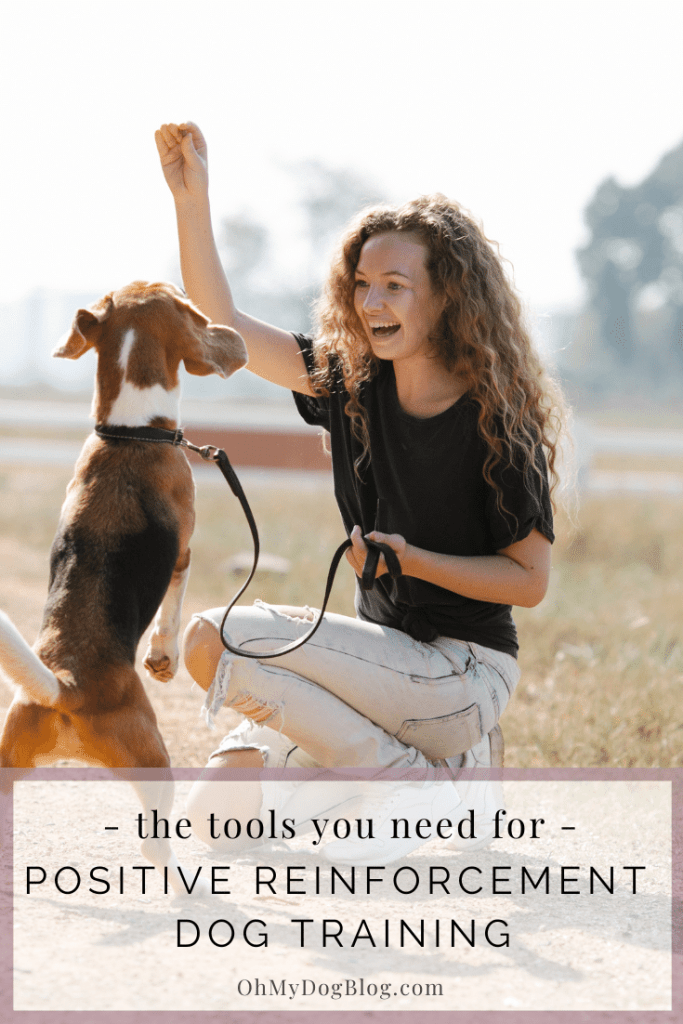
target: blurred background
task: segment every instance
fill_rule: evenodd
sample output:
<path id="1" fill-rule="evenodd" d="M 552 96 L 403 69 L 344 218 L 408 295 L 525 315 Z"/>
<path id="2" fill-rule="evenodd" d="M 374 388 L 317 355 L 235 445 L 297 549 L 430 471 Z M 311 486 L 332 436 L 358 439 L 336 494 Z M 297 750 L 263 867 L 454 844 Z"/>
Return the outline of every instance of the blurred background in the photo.
<path id="1" fill-rule="evenodd" d="M 344 0 L 195 0 L 194 4 L 151 0 L 29 0 L 4 6 L 0 340 L 1 606 L 34 635 L 44 597 L 47 552 L 70 468 L 87 431 L 94 365 L 91 354 L 76 363 L 49 356 L 78 308 L 135 278 L 180 280 L 172 200 L 160 172 L 153 134 L 162 121 L 195 119 L 208 139 L 213 217 L 222 258 L 242 308 L 293 331 L 310 329 L 310 305 L 325 274 L 332 245 L 348 218 L 369 201 L 399 202 L 430 191 L 444 191 L 472 211 L 506 258 L 538 346 L 561 380 L 573 407 L 579 503 L 573 518 L 560 515 L 552 592 L 538 609 L 518 611 L 524 673 L 520 696 L 507 713 L 509 764 L 683 765 L 681 545 L 683 518 L 683 114 L 679 98 L 683 7 L 677 2 L 541 0 Z M 316 603 L 324 560 L 341 532 L 320 439 L 297 419 L 290 396 L 242 371 L 229 380 L 185 377 L 183 413 L 189 437 L 227 445 L 259 504 L 269 550 L 288 557 L 295 568 L 262 576 L 262 597 Z M 232 558 L 248 543 L 238 516 L 202 466 L 198 469 L 200 516 L 188 610 L 224 601 L 231 587 Z M 204 737 L 191 732 L 177 738 L 175 763 L 202 763 Z M 352 579 L 339 584 L 337 608 L 351 610 Z M 296 522 L 315 510 L 316 536 Z M 178 696 L 178 722 L 186 715 L 185 696 Z"/>

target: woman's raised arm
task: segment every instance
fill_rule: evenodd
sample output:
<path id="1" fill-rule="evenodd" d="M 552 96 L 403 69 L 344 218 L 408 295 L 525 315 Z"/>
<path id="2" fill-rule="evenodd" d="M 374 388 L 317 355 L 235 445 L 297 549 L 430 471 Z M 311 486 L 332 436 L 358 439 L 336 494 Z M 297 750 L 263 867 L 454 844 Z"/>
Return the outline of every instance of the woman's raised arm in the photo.
<path id="1" fill-rule="evenodd" d="M 197 125 L 189 122 L 182 124 L 165 124 L 154 134 L 164 176 L 174 198 L 177 219 L 182 277 L 188 297 L 214 322 L 230 326 L 241 334 L 247 346 L 250 370 L 260 376 L 286 388 L 308 394 L 313 394 L 299 346 L 291 333 L 253 318 L 236 308 L 225 273 L 219 258 L 212 229 L 208 191 L 207 146 L 203 135 Z"/>

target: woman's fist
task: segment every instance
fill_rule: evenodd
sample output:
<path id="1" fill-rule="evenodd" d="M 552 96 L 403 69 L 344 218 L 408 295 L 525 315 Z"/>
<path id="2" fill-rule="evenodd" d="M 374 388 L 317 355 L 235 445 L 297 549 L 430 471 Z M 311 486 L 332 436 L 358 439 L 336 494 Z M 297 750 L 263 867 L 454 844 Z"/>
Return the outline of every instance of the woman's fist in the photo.
<path id="1" fill-rule="evenodd" d="M 154 135 L 165 179 L 175 199 L 206 197 L 208 190 L 207 148 L 205 139 L 198 126 L 191 122 L 179 124 L 164 124 Z"/>
<path id="2" fill-rule="evenodd" d="M 346 557 L 358 577 L 361 579 L 368 549 L 360 528 L 357 524 L 350 535 L 352 547 L 347 550 Z M 407 546 L 405 539 L 400 535 L 396 534 L 388 535 L 377 531 L 373 531 L 366 535 L 371 540 L 382 543 L 393 549 L 401 563 Z M 380 557 L 375 578 L 389 572 L 383 555 Z"/>

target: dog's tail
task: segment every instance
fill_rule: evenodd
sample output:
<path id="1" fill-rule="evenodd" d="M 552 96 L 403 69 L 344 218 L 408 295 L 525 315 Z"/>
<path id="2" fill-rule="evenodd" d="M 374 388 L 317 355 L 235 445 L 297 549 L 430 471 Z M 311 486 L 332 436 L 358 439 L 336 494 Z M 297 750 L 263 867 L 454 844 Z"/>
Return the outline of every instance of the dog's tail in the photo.
<path id="1" fill-rule="evenodd" d="M 60 694 L 60 681 L 42 662 L 24 639 L 6 614 L 0 610 L 0 669 L 3 675 L 10 683 L 23 689 L 33 700 L 42 705 L 49 706 L 55 704 Z"/>

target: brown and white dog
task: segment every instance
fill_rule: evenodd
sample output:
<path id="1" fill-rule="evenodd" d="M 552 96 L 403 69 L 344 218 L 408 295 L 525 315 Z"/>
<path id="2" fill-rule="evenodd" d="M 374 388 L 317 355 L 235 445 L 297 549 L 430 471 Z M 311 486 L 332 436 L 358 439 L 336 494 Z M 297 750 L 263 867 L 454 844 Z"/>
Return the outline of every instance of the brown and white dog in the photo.
<path id="1" fill-rule="evenodd" d="M 89 765 L 146 769 L 168 767 L 171 763 L 150 702 L 134 666 L 138 642 L 157 613 L 144 664 L 150 675 L 165 682 L 173 677 L 178 665 L 177 638 L 190 558 L 189 541 L 194 527 L 194 482 L 184 451 L 167 443 L 103 439 L 93 432 L 86 441 L 68 488 L 51 554 L 49 592 L 39 636 L 32 650 L 4 613 L 0 613 L 0 669 L 17 689 L 0 738 L 0 768 L 31 768 L 71 757 Z M 181 361 L 191 374 L 229 376 L 248 361 L 242 336 L 227 327 L 214 325 L 171 284 L 136 282 L 77 312 L 70 332 L 53 354 L 74 359 L 95 347 L 98 359 L 92 415 L 100 426 L 177 428 L 180 392 L 178 371 Z M 149 818 L 152 808 L 165 818 L 171 810 L 173 792 L 170 783 L 133 782 Z M 167 841 L 144 840 L 142 853 L 160 868 L 169 867 L 169 880 L 176 891 L 183 891 L 173 851 Z"/>

